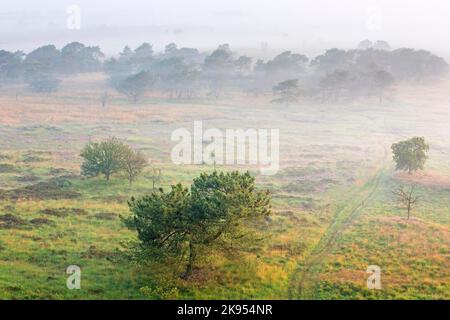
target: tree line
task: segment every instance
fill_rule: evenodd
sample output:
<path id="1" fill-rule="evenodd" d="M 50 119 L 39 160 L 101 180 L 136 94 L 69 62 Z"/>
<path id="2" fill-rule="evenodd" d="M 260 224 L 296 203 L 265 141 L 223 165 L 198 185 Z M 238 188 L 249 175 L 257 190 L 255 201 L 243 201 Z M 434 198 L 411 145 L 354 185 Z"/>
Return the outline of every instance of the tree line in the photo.
<path id="1" fill-rule="evenodd" d="M 202 52 L 195 48 L 180 48 L 174 43 L 168 44 L 162 52 L 155 52 L 151 44 L 145 43 L 134 49 L 127 46 L 115 57 L 106 58 L 99 47 L 90 47 L 78 42 L 72 42 L 59 50 L 53 45 L 47 45 L 36 49 L 29 53 L 0 51 L 0 82 L 27 82 L 33 91 L 48 92 L 57 90 L 60 77 L 79 73 L 101 71 L 107 74 L 111 87 L 129 98 L 132 102 L 137 103 L 147 91 L 153 90 L 166 93 L 169 97 L 186 99 L 201 95 L 212 97 L 219 97 L 228 91 L 239 90 L 249 94 L 261 94 L 273 90 L 276 97 L 273 102 L 288 103 L 303 95 L 325 102 L 364 96 L 376 96 L 382 101 L 384 92 L 396 81 L 407 81 L 421 84 L 438 79 L 448 72 L 448 64 L 444 59 L 428 51 L 403 48 L 392 50 L 386 42 L 378 41 L 374 44 L 365 39 L 356 49 L 346 50 L 332 48 L 311 59 L 303 54 L 285 51 L 266 61 L 237 53 L 227 44 L 220 45 L 210 53 Z"/>
<path id="2" fill-rule="evenodd" d="M 32 90 L 38 92 L 51 92 L 57 90 L 60 82 L 59 77 L 81 73 L 99 71 L 103 69 L 103 59 L 106 57 L 98 46 L 93 47 L 77 42 L 73 42 L 66 45 L 60 50 L 53 45 L 46 45 L 38 48 L 26 54 L 22 51 L 11 52 L 0 49 L 0 83 L 27 83 Z"/>

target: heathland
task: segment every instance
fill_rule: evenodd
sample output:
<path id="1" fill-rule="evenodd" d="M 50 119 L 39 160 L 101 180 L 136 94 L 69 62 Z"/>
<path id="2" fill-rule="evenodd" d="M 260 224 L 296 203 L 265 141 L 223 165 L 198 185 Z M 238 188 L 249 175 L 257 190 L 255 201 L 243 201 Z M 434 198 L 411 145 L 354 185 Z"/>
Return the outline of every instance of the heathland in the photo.
<path id="1" fill-rule="evenodd" d="M 9 299 L 159 299 L 163 298 L 284 299 L 394 299 L 450 299 L 450 139 L 450 101 L 447 80 L 431 85 L 396 84 L 381 104 L 377 97 L 322 103 L 305 98 L 288 105 L 272 104 L 270 94 L 254 95 L 232 92 L 216 97 L 171 98 L 156 92 L 148 94 L 135 104 L 114 91 L 108 92 L 108 105 L 102 106 L 100 96 L 109 90 L 106 77 L 99 72 L 64 78 L 59 91 L 49 94 L 26 92 L 17 96 L 15 86 L 0 87 L 0 298 Z M 187 185 L 201 172 L 214 170 L 213 165 L 176 165 L 171 160 L 171 133 L 178 128 L 192 129 L 193 123 L 201 119 L 207 128 L 276 128 L 280 130 L 280 169 L 276 175 L 262 176 L 257 166 L 220 166 L 221 170 L 250 170 L 260 187 L 271 190 L 273 213 L 257 226 L 264 236 L 259 246 L 230 258 L 217 253 L 200 261 L 190 280 L 179 279 L 179 267 L 155 263 L 135 264 L 122 256 L 123 244 L 136 236 L 124 226 L 121 218 L 130 215 L 127 203 L 131 196 L 142 196 L 153 191 L 152 169 L 160 169 L 162 174 L 156 186 L 167 189 L 171 185 L 180 182 Z M 85 178 L 80 175 L 80 151 L 88 141 L 116 136 L 145 154 L 151 163 L 131 187 L 126 178 L 119 175 L 107 182 L 101 178 Z M 429 158 L 423 171 L 408 174 L 394 171 L 390 144 L 412 136 L 424 136 L 430 144 Z M 407 221 L 405 211 L 397 206 L 392 190 L 401 183 L 416 183 L 420 200 Z M 81 290 L 68 290 L 66 268 L 70 265 L 79 265 L 82 271 Z M 366 285 L 368 265 L 378 265 L 381 269 L 382 290 L 369 290 Z"/>

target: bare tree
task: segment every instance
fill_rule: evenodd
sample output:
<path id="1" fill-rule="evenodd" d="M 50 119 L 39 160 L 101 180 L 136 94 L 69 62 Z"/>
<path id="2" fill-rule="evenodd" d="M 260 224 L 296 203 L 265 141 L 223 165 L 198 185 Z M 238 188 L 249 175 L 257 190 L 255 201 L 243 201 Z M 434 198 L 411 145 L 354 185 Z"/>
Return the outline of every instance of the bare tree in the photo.
<path id="1" fill-rule="evenodd" d="M 397 201 L 401 207 L 407 210 L 407 219 L 411 218 L 410 217 L 410 213 L 413 208 L 416 204 L 419 198 L 415 193 L 415 185 L 410 185 L 409 187 L 401 186 L 398 187 L 394 190 L 392 192 L 396 197 L 397 195 Z"/>
<path id="2" fill-rule="evenodd" d="M 123 163 L 123 169 L 126 173 L 129 181 L 129 184 L 131 187 L 133 182 L 136 178 L 144 169 L 148 163 L 147 159 L 140 151 L 136 151 L 127 146 L 124 152 Z"/>

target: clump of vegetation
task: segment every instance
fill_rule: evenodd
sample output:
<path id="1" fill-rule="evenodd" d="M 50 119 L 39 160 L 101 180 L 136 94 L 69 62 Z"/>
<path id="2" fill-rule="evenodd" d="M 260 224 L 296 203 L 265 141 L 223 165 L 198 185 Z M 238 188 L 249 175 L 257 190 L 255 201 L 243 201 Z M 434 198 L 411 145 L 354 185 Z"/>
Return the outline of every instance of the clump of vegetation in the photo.
<path id="1" fill-rule="evenodd" d="M 140 290 L 143 294 L 151 299 L 155 299 L 156 298 L 160 300 L 177 300 L 179 297 L 179 292 L 178 288 L 174 287 L 158 286 L 154 287 L 150 287 L 146 286 L 147 287 L 142 287 Z"/>
<path id="2" fill-rule="evenodd" d="M 18 172 L 18 170 L 14 165 L 10 164 L 0 163 L 0 173 L 13 173 Z"/>
<path id="3" fill-rule="evenodd" d="M 396 163 L 396 170 L 402 170 L 407 171 L 411 175 L 412 171 L 423 170 L 427 158 L 427 153 L 429 149 L 429 145 L 425 141 L 424 137 L 414 137 L 407 140 L 392 144 L 391 148 L 393 153 L 393 158 Z"/>
<path id="4" fill-rule="evenodd" d="M 45 215 L 48 215 L 58 217 L 65 217 L 71 215 L 83 215 L 87 214 L 87 211 L 83 209 L 79 208 L 67 208 L 64 207 L 60 208 L 47 208 L 40 211 L 38 212 Z"/>
<path id="5" fill-rule="evenodd" d="M 71 199 L 78 198 L 81 194 L 73 190 L 68 189 L 63 185 L 62 185 L 57 181 L 51 180 L 49 181 L 39 182 L 35 184 L 19 188 L 8 190 L 0 190 L 0 199 L 8 199 L 12 200 L 23 199 L 50 200 Z"/>
<path id="6" fill-rule="evenodd" d="M 22 157 L 22 162 L 26 163 L 41 162 L 48 160 L 48 158 L 41 157 L 38 153 L 34 153 L 30 152 L 31 153 L 24 154 Z"/>
<path id="7" fill-rule="evenodd" d="M 210 174 L 204 173 L 194 180 L 190 189 L 178 184 L 172 186 L 170 192 L 164 192 L 162 189 L 140 199 L 130 199 L 129 204 L 132 216 L 124 220 L 127 227 L 138 232 L 138 243 L 136 248 L 140 257 L 146 259 L 163 259 L 168 262 L 172 258 L 186 258 L 186 269 L 181 277 L 189 278 L 199 257 L 205 256 L 215 251 L 234 253 L 246 246 L 254 237 L 244 223 L 266 216 L 270 213 L 270 197 L 268 191 L 257 191 L 254 178 L 248 172 L 243 174 L 238 172 L 226 173 L 214 171 Z"/>
<path id="8" fill-rule="evenodd" d="M 28 224 L 27 221 L 21 218 L 11 214 L 7 214 L 3 215 L 0 215 L 0 228 L 8 229 L 15 228 L 22 228 Z"/>
<path id="9" fill-rule="evenodd" d="M 31 224 L 36 226 L 49 225 L 54 225 L 54 223 L 53 221 L 46 218 L 40 217 L 42 218 L 37 218 L 30 220 L 30 222 Z"/>
<path id="10" fill-rule="evenodd" d="M 8 154 L 2 153 L 0 153 L 0 160 L 8 160 L 12 159 L 12 156 Z"/>
<path id="11" fill-rule="evenodd" d="M 82 256 L 85 258 L 91 259 L 95 258 L 100 259 L 107 258 L 110 254 L 110 252 L 98 249 L 95 245 L 91 245 L 83 254 Z"/>
<path id="12" fill-rule="evenodd" d="M 95 218 L 99 220 L 113 220 L 117 217 L 116 216 L 114 213 L 108 212 L 99 212 L 94 215 L 94 219 Z"/>
<path id="13" fill-rule="evenodd" d="M 63 175 L 68 176 L 72 173 L 71 172 L 65 169 L 61 168 L 50 168 L 49 173 L 51 175 L 55 176 L 59 176 Z"/>
<path id="14" fill-rule="evenodd" d="M 132 149 L 122 141 L 115 137 L 112 137 L 104 141 L 98 142 L 90 142 L 85 146 L 80 154 L 84 161 L 81 167 L 81 174 L 88 177 L 94 177 L 103 174 L 108 182 L 112 175 L 124 171 L 127 175 L 130 185 L 141 172 L 147 164 L 147 161 L 144 155 L 140 152 Z"/>
<path id="15" fill-rule="evenodd" d="M 24 183 L 31 182 L 35 182 L 39 180 L 39 177 L 38 177 L 34 175 L 26 175 L 18 177 L 15 179 L 20 182 L 26 182 Z"/>

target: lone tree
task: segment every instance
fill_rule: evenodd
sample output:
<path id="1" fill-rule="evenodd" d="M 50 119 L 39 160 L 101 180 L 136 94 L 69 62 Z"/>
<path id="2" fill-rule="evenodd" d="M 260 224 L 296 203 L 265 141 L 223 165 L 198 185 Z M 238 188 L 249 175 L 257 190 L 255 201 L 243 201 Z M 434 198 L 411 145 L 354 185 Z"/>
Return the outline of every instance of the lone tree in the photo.
<path id="1" fill-rule="evenodd" d="M 211 174 L 203 173 L 193 181 L 190 190 L 180 184 L 173 185 L 170 191 L 166 193 L 162 189 L 140 199 L 130 199 L 129 204 L 132 216 L 124 220 L 129 229 L 137 231 L 139 240 L 137 248 L 140 257 L 151 260 L 162 259 L 166 264 L 171 261 L 175 264 L 179 263 L 180 258 L 186 260 L 186 268 L 182 276 L 185 280 L 191 275 L 195 264 L 199 258 L 213 252 L 234 253 L 254 238 L 245 223 L 270 214 L 270 197 L 268 191 L 258 191 L 255 184 L 255 180 L 248 172 L 243 174 L 238 172 L 226 173 L 215 171 Z"/>
<path id="2" fill-rule="evenodd" d="M 300 94 L 300 90 L 298 84 L 298 79 L 290 79 L 292 80 L 288 80 L 281 82 L 277 85 L 273 87 L 273 94 L 278 97 L 273 100 L 272 99 L 272 103 L 279 103 L 284 104 L 287 106 L 291 103 L 295 102 L 297 101 Z"/>
<path id="3" fill-rule="evenodd" d="M 101 142 L 89 142 L 83 149 L 80 155 L 84 160 L 84 161 L 81 167 L 81 174 L 88 177 L 94 177 L 103 174 L 108 182 L 112 174 L 117 173 L 122 170 L 125 157 L 127 151 L 127 147 L 120 139 L 113 137 Z"/>
<path id="4" fill-rule="evenodd" d="M 406 186 L 401 186 L 391 192 L 395 195 L 397 196 L 397 201 L 403 208 L 407 210 L 407 219 L 409 220 L 411 211 L 417 202 L 419 198 L 419 197 L 415 195 L 415 186 L 410 184 L 409 188 L 404 187 Z"/>
<path id="5" fill-rule="evenodd" d="M 148 163 L 146 157 L 139 151 L 135 151 L 128 146 L 126 146 L 126 150 L 124 151 L 123 164 L 123 169 L 126 173 L 130 186 L 131 186 L 136 177 L 140 174 Z"/>
<path id="6" fill-rule="evenodd" d="M 427 157 L 427 153 L 429 149 L 429 145 L 425 141 L 424 137 L 413 137 L 411 139 L 392 144 L 391 148 L 393 152 L 393 158 L 396 163 L 396 170 L 401 170 L 408 171 L 409 175 L 413 171 L 422 170 L 426 161 Z"/>

